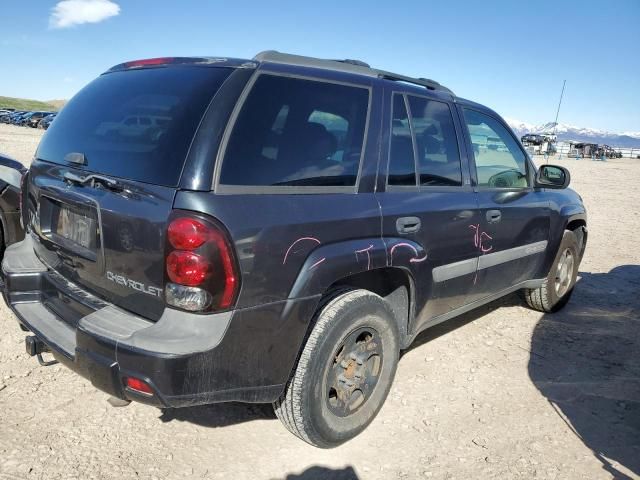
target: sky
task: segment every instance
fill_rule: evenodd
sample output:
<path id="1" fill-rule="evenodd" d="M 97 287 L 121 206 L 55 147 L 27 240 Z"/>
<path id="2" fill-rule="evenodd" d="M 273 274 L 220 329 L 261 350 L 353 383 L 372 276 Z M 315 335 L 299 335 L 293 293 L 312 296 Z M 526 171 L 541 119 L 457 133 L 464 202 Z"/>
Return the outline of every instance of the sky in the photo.
<path id="1" fill-rule="evenodd" d="M 162 56 L 219 56 L 248 58 L 265 49 L 325 58 L 357 58 L 379 68 L 412 76 L 432 78 L 452 89 L 457 95 L 485 104 L 505 117 L 536 124 L 554 120 L 563 80 L 567 81 L 559 122 L 619 132 L 640 130 L 640 0 L 567 0 L 509 1 L 416 0 L 378 2 L 355 0 L 308 2 L 303 0 L 274 2 L 246 0 L 239 1 L 77 0 L 0 0 L 0 95 L 44 100 L 67 99 L 103 71 L 123 61 Z"/>

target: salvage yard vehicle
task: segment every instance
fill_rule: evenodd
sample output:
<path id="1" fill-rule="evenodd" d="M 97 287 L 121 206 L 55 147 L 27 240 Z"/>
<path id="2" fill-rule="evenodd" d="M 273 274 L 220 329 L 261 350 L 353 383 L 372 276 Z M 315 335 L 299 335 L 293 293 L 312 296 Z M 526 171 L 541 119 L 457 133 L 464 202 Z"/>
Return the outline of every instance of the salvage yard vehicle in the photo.
<path id="1" fill-rule="evenodd" d="M 521 142 L 525 148 L 530 147 L 533 154 L 544 155 L 544 154 L 551 155 L 555 154 L 557 152 L 556 143 L 557 138 L 556 135 L 550 134 L 527 134 L 521 137 Z"/>
<path id="2" fill-rule="evenodd" d="M 386 72 L 353 60 L 325 60 L 267 51 L 250 60 L 223 58 L 155 58 L 118 64 L 86 86 L 61 111 L 42 140 L 23 186 L 23 216 L 29 232 L 24 241 L 8 248 L 2 266 L 5 299 L 28 335 L 27 352 L 43 361 L 46 352 L 114 397 L 165 408 L 229 401 L 270 403 L 288 430 L 310 444 L 325 448 L 337 446 L 362 432 L 378 413 L 391 387 L 401 350 L 407 348 L 421 331 L 519 289 L 530 306 L 545 313 L 561 309 L 570 298 L 587 239 L 586 214 L 580 195 L 567 188 L 571 179 L 566 168 L 546 164 L 537 170 L 502 117 L 488 108 L 458 97 L 435 81 Z M 153 116 L 167 120 L 133 130 L 103 129 L 106 123 Z"/>
<path id="3" fill-rule="evenodd" d="M 37 128 L 47 130 L 49 127 L 51 123 L 55 118 L 57 114 L 53 113 L 46 116 L 40 120 L 37 126 Z"/>
<path id="4" fill-rule="evenodd" d="M 25 125 L 33 128 L 37 128 L 41 120 L 49 115 L 53 113 L 54 112 L 45 112 L 39 111 L 41 112 L 34 112 L 28 119 L 25 123 Z"/>

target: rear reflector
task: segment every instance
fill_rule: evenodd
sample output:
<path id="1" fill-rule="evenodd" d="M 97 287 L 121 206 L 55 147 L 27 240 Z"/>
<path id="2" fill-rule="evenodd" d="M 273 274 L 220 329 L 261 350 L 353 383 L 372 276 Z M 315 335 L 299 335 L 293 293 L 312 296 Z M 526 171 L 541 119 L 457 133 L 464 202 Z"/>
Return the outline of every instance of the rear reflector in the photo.
<path id="1" fill-rule="evenodd" d="M 147 383 L 142 380 L 132 377 L 125 377 L 125 383 L 126 387 L 138 393 L 141 393 L 147 395 L 153 395 L 153 391 L 151 387 Z"/>

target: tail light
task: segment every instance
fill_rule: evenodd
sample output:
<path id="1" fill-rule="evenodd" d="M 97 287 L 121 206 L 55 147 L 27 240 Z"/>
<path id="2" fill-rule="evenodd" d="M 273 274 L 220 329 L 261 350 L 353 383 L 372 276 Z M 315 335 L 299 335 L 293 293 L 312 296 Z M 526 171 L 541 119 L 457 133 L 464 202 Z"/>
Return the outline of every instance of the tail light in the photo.
<path id="1" fill-rule="evenodd" d="M 233 250 L 224 229 L 213 220 L 182 211 L 174 211 L 167 230 L 166 276 L 165 297 L 167 304 L 183 310 L 202 312 L 226 310 L 234 305 L 239 288 L 239 277 Z"/>

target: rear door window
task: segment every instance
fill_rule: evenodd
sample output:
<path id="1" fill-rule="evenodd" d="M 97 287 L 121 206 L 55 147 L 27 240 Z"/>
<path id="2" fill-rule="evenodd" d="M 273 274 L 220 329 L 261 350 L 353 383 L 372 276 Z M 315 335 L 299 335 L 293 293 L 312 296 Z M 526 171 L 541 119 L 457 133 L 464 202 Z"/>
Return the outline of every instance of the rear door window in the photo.
<path id="1" fill-rule="evenodd" d="M 232 69 L 220 67 L 185 67 L 176 66 L 111 72 L 97 78 L 78 93 L 59 113 L 40 143 L 37 153 L 38 159 L 66 165 L 65 156 L 71 153 L 82 153 L 86 160 L 86 166 L 80 167 L 90 171 L 160 185 L 177 186 L 190 144 L 206 108 Z"/>
<path id="2" fill-rule="evenodd" d="M 356 186 L 365 133 L 369 101 L 369 89 L 360 87 L 307 79 L 267 74 L 261 74 L 255 82 L 240 111 L 228 141 L 221 169 L 219 183 L 223 185 L 248 186 Z"/>
<path id="3" fill-rule="evenodd" d="M 408 96 L 414 135 L 417 149 L 418 166 L 420 186 L 462 186 L 462 173 L 461 162 L 456 133 L 450 108 L 447 103 L 414 96 Z"/>
<path id="4" fill-rule="evenodd" d="M 395 94 L 393 100 L 393 104 L 389 161 L 388 184 L 396 186 L 416 186 L 416 172 L 411 130 L 406 106 L 404 96 L 400 94 Z"/>

